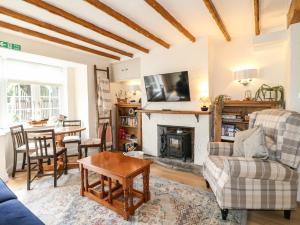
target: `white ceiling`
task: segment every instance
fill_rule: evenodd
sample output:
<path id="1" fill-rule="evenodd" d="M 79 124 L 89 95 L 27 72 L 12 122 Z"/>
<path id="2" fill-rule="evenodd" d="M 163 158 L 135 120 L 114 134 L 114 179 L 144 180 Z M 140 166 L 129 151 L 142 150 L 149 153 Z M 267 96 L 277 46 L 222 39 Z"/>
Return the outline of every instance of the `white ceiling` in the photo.
<path id="1" fill-rule="evenodd" d="M 190 41 L 178 31 L 147 4 L 142 0 L 101 0 L 106 4 L 134 21 L 149 31 L 162 39 L 172 45 Z M 47 0 L 45 1 L 112 32 L 151 50 L 160 45 L 149 39 L 87 3 L 81 0 Z M 209 36 L 218 39 L 225 39 L 209 13 L 202 0 L 157 0 L 163 6 L 196 37 Z M 138 50 L 113 40 L 58 16 L 54 15 L 45 10 L 19 0 L 0 0 L 0 5 L 32 17 L 61 27 L 77 33 L 127 51 L 141 54 Z M 233 38 L 245 35 L 254 35 L 254 21 L 253 0 L 212 0 L 231 36 Z M 261 29 L 263 33 L 286 29 L 286 16 L 288 9 L 291 0 L 261 0 L 260 10 L 261 22 Z M 0 20 L 4 21 L 60 38 L 89 47 L 106 52 L 121 56 L 117 53 L 111 52 L 54 32 L 0 14 Z M 7 32 L 6 29 L 0 28 L 1 31 Z"/>

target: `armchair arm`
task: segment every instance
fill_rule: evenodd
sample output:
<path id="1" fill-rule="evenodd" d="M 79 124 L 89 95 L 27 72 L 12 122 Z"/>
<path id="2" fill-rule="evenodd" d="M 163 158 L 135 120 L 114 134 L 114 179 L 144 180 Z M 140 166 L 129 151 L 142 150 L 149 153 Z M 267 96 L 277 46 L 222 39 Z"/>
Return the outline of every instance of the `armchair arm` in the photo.
<path id="1" fill-rule="evenodd" d="M 251 158 L 237 157 L 227 157 L 224 162 L 224 170 L 230 178 L 239 178 L 258 179 L 265 180 L 288 181 L 297 181 L 298 177 L 298 173 L 290 168 L 278 162 L 274 161 L 258 159 Z"/>
<path id="2" fill-rule="evenodd" d="M 207 148 L 209 155 L 229 156 L 231 156 L 233 152 L 233 143 L 225 142 L 209 142 Z"/>

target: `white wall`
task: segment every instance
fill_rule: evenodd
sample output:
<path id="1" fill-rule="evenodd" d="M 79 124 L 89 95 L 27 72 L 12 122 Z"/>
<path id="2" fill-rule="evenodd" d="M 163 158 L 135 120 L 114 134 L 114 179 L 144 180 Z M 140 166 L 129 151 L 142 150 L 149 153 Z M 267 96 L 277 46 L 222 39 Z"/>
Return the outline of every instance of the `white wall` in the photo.
<path id="1" fill-rule="evenodd" d="M 287 59 L 288 57 L 289 61 L 288 66 L 287 72 L 288 70 L 287 84 L 288 88 L 287 95 L 287 109 L 288 109 L 300 112 L 300 23 L 296 23 L 298 24 L 294 24 L 289 27 L 288 49 Z"/>
<path id="2" fill-rule="evenodd" d="M 10 42 L 20 44 L 22 47 L 22 51 L 25 52 L 43 56 L 45 56 L 83 64 L 87 66 L 86 72 L 87 74 L 87 84 L 88 96 L 84 96 L 86 97 L 85 103 L 86 101 L 88 105 L 88 123 L 89 131 L 88 135 L 92 136 L 96 136 L 96 110 L 95 97 L 94 78 L 94 74 L 93 65 L 96 65 L 101 68 L 106 68 L 112 60 L 103 57 L 92 54 L 87 53 L 74 49 L 60 45 L 56 44 L 49 43 L 41 40 L 37 38 L 31 39 L 25 38 L 22 36 L 0 32 L 1 39 Z M 75 92 L 81 93 L 81 88 L 76 88 Z"/>
<path id="3" fill-rule="evenodd" d="M 229 95 L 234 99 L 243 99 L 245 90 L 252 90 L 252 97 L 254 97 L 257 90 L 264 83 L 271 86 L 283 85 L 286 89 L 286 42 L 282 40 L 278 41 L 262 43 L 258 45 L 253 44 L 253 37 L 249 36 L 242 36 L 244 37 L 233 38 L 231 42 L 227 42 L 220 40 L 211 41 L 210 46 L 212 49 L 212 63 L 210 64 L 211 74 L 211 84 L 210 82 L 213 98 L 221 94 L 225 94 Z M 258 68 L 261 77 L 258 79 L 254 79 L 249 85 L 245 87 L 242 85 L 233 81 L 232 71 L 245 68 Z"/>
<path id="4" fill-rule="evenodd" d="M 287 100 L 286 105 L 287 109 L 295 111 L 300 112 L 300 23 L 296 23 L 298 24 L 294 24 L 290 25 L 288 32 L 287 57 L 288 61 L 287 66 Z M 300 201 L 300 183 L 299 181 L 298 188 L 297 200 Z M 297 171 L 300 172 L 300 166 Z"/>
<path id="5" fill-rule="evenodd" d="M 199 99 L 201 95 L 208 95 L 208 81 L 209 77 L 208 70 L 208 40 L 205 38 L 200 38 L 194 43 L 189 42 L 179 45 L 173 45 L 170 49 L 158 48 L 151 50 L 151 53 L 147 55 L 141 56 L 141 76 L 152 75 L 162 73 L 177 72 L 187 70 L 189 74 L 189 81 L 191 98 L 190 102 L 175 103 L 169 102 L 147 104 L 147 108 L 162 109 L 162 108 L 177 109 L 182 109 L 183 107 L 186 109 L 195 110 L 199 109 Z M 143 80 L 143 76 L 141 82 L 143 96 L 142 94 L 143 103 L 146 103 L 146 98 Z"/>
<path id="6" fill-rule="evenodd" d="M 194 43 L 189 42 L 179 45 L 175 45 L 168 49 L 158 48 L 152 50 L 150 54 L 141 56 L 142 93 L 143 105 L 148 109 L 165 109 L 192 110 L 199 110 L 199 99 L 201 95 L 208 95 L 208 62 L 208 40 L 205 38 L 201 38 Z M 178 115 L 156 114 L 151 114 L 151 121 L 143 114 L 143 149 L 145 153 L 156 156 L 158 155 L 157 142 L 157 124 L 194 127 L 195 131 L 194 162 L 197 164 L 202 164 L 206 154 L 206 147 L 209 140 L 209 116 L 200 116 L 200 120 L 198 124 L 194 115 Z M 150 103 L 146 103 L 146 98 L 143 80 L 143 76 L 161 73 L 176 72 L 186 70 L 189 72 L 189 78 L 191 101 L 189 102 L 165 102 L 161 103 L 157 102 Z"/>

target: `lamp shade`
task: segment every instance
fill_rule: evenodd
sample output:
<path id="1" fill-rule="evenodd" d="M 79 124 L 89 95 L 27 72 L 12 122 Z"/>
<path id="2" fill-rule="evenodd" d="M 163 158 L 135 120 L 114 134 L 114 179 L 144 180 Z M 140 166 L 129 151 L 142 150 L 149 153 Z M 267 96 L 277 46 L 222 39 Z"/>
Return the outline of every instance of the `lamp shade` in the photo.
<path id="1" fill-rule="evenodd" d="M 233 73 L 234 77 L 234 81 L 235 80 L 244 85 L 246 85 L 251 81 L 252 81 L 253 78 L 257 78 L 258 76 L 258 70 L 256 69 L 245 69 L 243 70 L 234 71 Z"/>
<path id="2" fill-rule="evenodd" d="M 256 69 L 246 69 L 244 70 L 234 71 L 234 80 L 238 80 L 249 79 L 257 78 L 258 76 L 258 70 Z"/>
<path id="3" fill-rule="evenodd" d="M 129 91 L 133 91 L 133 92 L 141 90 L 140 89 L 140 85 L 129 85 L 128 88 Z"/>

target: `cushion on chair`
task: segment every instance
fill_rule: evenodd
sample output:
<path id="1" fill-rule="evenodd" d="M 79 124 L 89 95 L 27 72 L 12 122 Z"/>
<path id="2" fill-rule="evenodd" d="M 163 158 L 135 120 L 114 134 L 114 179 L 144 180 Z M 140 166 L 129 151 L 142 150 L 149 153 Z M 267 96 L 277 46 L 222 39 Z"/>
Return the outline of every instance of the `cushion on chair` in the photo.
<path id="1" fill-rule="evenodd" d="M 0 203 L 5 202 L 5 201 L 13 199 L 17 199 L 16 195 L 10 190 L 4 182 L 0 179 Z"/>
<path id="2" fill-rule="evenodd" d="M 63 143 L 74 142 L 80 142 L 81 139 L 80 136 L 65 136 L 63 139 Z"/>
<path id="3" fill-rule="evenodd" d="M 51 147 L 47 148 L 47 156 L 53 156 L 54 152 L 53 154 L 53 149 L 54 148 Z M 65 148 L 63 147 L 56 147 L 56 154 L 60 154 L 61 152 L 65 151 Z M 30 156 L 31 157 L 36 157 L 37 155 L 36 151 L 35 151 L 31 153 Z M 46 153 L 44 147 L 43 150 L 43 156 L 46 156 Z M 38 152 L 38 156 L 41 156 L 40 151 L 39 149 Z"/>
<path id="4" fill-rule="evenodd" d="M 290 168 L 280 163 L 275 161 L 250 158 L 238 157 L 227 157 L 224 161 L 224 170 L 228 175 L 229 177 L 234 178 L 241 178 L 258 179 L 265 180 L 286 181 L 291 181 L 295 182 L 298 178 L 298 173 Z"/>
<path id="5" fill-rule="evenodd" d="M 43 225 L 44 223 L 39 219 L 28 209 L 19 201 L 15 199 L 14 199 L 6 201 L 0 204 L 0 224 L 7 225 Z"/>
<path id="6" fill-rule="evenodd" d="M 236 133 L 234 142 L 233 147 L 233 152 L 232 156 L 240 157 L 245 155 L 244 151 L 244 147 L 243 144 L 244 140 L 248 138 L 254 132 L 259 128 L 257 127 L 253 127 L 255 128 L 247 129 L 249 130 L 240 131 Z"/>
<path id="7" fill-rule="evenodd" d="M 101 141 L 101 139 L 97 138 L 88 138 L 90 139 L 83 140 L 81 143 L 81 145 L 100 145 Z"/>
<path id="8" fill-rule="evenodd" d="M 265 138 L 262 127 L 260 125 L 255 131 L 251 133 L 249 137 L 246 138 L 243 142 L 243 146 L 244 156 L 247 158 L 258 158 L 267 159 L 269 154 L 268 155 L 268 151 L 265 145 Z"/>
<path id="9" fill-rule="evenodd" d="M 34 142 L 30 142 L 29 145 L 29 151 L 33 151 L 36 150 L 36 147 Z M 27 147 L 26 144 L 20 146 L 15 150 L 20 151 L 24 151 L 25 152 Z M 43 146 L 44 146 L 43 142 L 42 145 Z"/>

